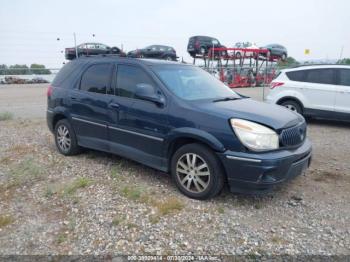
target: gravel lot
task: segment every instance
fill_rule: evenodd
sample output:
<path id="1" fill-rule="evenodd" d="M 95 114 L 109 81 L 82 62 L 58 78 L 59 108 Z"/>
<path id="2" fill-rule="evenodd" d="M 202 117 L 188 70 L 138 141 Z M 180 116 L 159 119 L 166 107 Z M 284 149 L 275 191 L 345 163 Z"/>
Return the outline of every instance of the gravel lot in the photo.
<path id="1" fill-rule="evenodd" d="M 40 116 L 35 113 L 30 117 L 17 111 L 16 116 L 28 118 L 0 121 L 0 254 L 150 254 L 244 254 L 254 257 L 272 254 L 350 255 L 350 198 L 349 194 L 350 184 L 350 124 L 319 121 L 310 121 L 308 134 L 314 145 L 313 164 L 304 177 L 299 177 L 268 195 L 258 197 L 232 194 L 226 189 L 221 195 L 211 201 L 199 201 L 188 199 L 177 191 L 168 175 L 113 155 L 87 150 L 78 156 L 64 157 L 57 152 L 51 135 L 43 118 L 31 119 Z M 4 109 L 2 93 L 4 89 L 0 88 L 0 111 Z M 36 102 L 42 104 L 44 96 Z M 39 86 L 36 92 L 42 93 Z M 36 100 L 35 94 L 31 99 Z"/>

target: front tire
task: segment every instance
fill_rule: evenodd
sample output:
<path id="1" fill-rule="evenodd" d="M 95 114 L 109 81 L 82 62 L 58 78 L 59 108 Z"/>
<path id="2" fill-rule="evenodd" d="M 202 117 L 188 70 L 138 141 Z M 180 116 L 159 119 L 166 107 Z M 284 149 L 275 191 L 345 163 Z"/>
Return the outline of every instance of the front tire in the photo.
<path id="1" fill-rule="evenodd" d="M 212 150 L 205 146 L 200 144 L 190 144 L 183 146 L 176 151 L 172 158 L 171 165 L 171 174 L 174 181 L 179 190 L 188 197 L 195 199 L 203 200 L 211 198 L 217 195 L 222 189 L 224 184 L 225 178 L 221 164 Z"/>
<path id="2" fill-rule="evenodd" d="M 64 155 L 68 156 L 78 154 L 80 151 L 80 147 L 78 146 L 76 136 L 74 131 L 70 123 L 65 119 L 61 119 L 63 120 L 58 121 L 55 127 L 54 132 L 56 146 L 59 152 Z"/>
<path id="3" fill-rule="evenodd" d="M 303 113 L 302 106 L 301 108 L 300 104 L 292 100 L 287 100 L 280 104 L 290 110 L 298 113 L 301 114 Z"/>

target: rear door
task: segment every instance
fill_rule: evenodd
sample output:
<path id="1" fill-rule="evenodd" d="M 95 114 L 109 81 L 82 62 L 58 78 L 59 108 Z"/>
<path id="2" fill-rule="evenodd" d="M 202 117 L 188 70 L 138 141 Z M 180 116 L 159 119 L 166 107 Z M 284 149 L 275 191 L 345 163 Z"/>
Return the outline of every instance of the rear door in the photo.
<path id="1" fill-rule="evenodd" d="M 146 57 L 153 58 L 157 57 L 159 53 L 159 49 L 158 46 L 154 45 L 152 46 L 150 46 L 147 50 Z"/>
<path id="2" fill-rule="evenodd" d="M 303 95 L 311 109 L 331 111 L 335 111 L 334 110 L 336 95 L 336 79 L 335 70 L 331 68 L 323 68 L 321 69 L 315 69 L 305 70 L 304 82 L 300 86 L 300 91 Z"/>
<path id="3" fill-rule="evenodd" d="M 110 98 L 106 95 L 107 91 L 110 87 L 112 64 L 104 63 L 106 64 L 94 64 L 89 66 L 82 74 L 80 81 L 79 89 L 70 90 L 71 112 L 73 127 L 77 134 L 79 142 L 82 146 L 90 147 L 103 150 L 108 150 L 107 144 L 108 142 L 107 125 L 110 121 L 108 113 L 108 106 L 110 102 Z"/>
<path id="4" fill-rule="evenodd" d="M 336 88 L 335 111 L 342 113 L 349 113 L 350 115 L 350 69 L 336 69 L 337 71 L 337 80 L 338 86 L 337 84 Z"/>

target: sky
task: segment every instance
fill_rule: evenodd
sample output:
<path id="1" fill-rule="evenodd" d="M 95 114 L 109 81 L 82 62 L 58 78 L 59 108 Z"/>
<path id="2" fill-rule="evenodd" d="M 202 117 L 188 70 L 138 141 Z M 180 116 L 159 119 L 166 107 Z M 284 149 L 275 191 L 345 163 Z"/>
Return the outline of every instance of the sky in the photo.
<path id="1" fill-rule="evenodd" d="M 74 46 L 74 31 L 77 38 L 77 44 L 85 42 L 98 42 L 113 46 L 123 47 L 127 51 L 153 44 L 161 44 L 173 46 L 176 50 L 179 57 L 183 57 L 185 61 L 192 62 L 186 50 L 188 38 L 194 35 L 206 35 L 216 37 L 227 47 L 232 47 L 236 42 L 247 41 L 254 42 L 261 46 L 272 43 L 278 43 L 287 47 L 289 55 L 299 60 L 330 59 L 339 59 L 342 52 L 342 57 L 350 57 L 350 0 L 267 0 L 263 1 L 255 0 L 244 1 L 224 0 L 218 1 L 196 0 L 101 0 L 97 1 L 67 0 L 54 1 L 40 0 L 1 0 L 0 9 L 0 64 L 24 64 L 39 63 L 51 68 L 60 68 L 64 61 L 64 48 Z M 304 55 L 304 49 L 310 49 L 310 55 Z"/>

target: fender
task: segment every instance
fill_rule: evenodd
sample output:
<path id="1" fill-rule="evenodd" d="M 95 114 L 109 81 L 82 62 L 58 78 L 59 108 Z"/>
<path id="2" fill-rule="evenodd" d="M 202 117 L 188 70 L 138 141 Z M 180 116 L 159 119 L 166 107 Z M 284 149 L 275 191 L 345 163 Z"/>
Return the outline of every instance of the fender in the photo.
<path id="1" fill-rule="evenodd" d="M 223 152 L 225 151 L 225 148 L 223 144 L 215 137 L 209 133 L 205 131 L 199 129 L 188 127 L 181 127 L 183 128 L 178 128 L 171 131 L 165 143 L 165 154 L 163 155 L 167 155 L 167 153 L 170 147 L 175 140 L 179 138 L 192 138 L 200 141 L 206 144 L 214 150 L 214 151 Z"/>
<path id="2" fill-rule="evenodd" d="M 307 107 L 308 103 L 307 99 L 300 93 L 295 91 L 289 90 L 287 90 L 278 94 L 275 100 L 277 105 L 283 99 L 289 98 L 292 99 L 299 101 L 302 106 L 303 107 Z"/>

